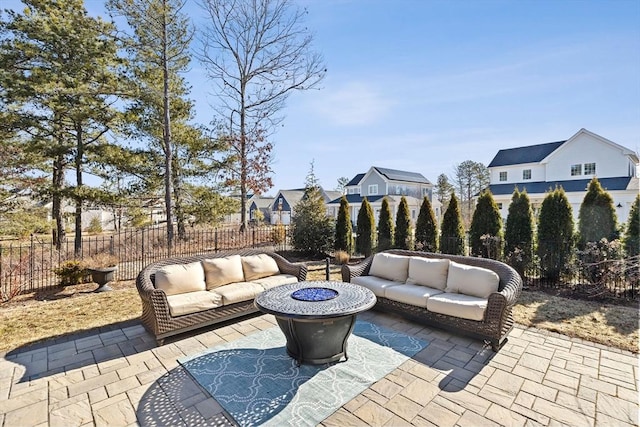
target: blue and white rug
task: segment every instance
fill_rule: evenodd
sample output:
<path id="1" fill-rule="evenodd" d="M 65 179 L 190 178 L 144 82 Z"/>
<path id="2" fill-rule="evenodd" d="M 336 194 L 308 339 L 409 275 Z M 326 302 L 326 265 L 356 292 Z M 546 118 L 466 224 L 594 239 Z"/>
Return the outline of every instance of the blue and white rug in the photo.
<path id="1" fill-rule="evenodd" d="M 348 361 L 333 364 L 296 366 L 296 362 L 286 354 L 284 334 L 276 327 L 255 333 L 232 342 L 209 349 L 203 354 L 180 359 L 179 361 L 200 385 L 210 393 L 235 420 L 241 426 L 271 425 L 276 426 L 315 426 L 356 396 L 428 345 L 426 341 L 364 321 L 357 321 L 353 332 L 348 342 Z"/>

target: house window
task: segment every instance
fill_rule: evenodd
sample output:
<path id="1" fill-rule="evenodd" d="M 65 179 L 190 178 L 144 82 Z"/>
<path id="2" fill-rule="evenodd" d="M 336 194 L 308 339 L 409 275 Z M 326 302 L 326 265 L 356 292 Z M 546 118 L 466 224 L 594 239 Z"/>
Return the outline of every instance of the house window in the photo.
<path id="1" fill-rule="evenodd" d="M 355 194 L 355 189 L 353 188 L 348 188 L 348 194 Z"/>
<path id="2" fill-rule="evenodd" d="M 415 219 L 416 212 L 415 209 L 412 209 L 411 212 L 411 218 L 414 219 Z"/>
<path id="3" fill-rule="evenodd" d="M 594 163 L 585 163 L 584 166 L 584 174 L 587 175 L 595 175 L 596 171 L 596 164 Z"/>
<path id="4" fill-rule="evenodd" d="M 373 184 L 368 186 L 368 195 L 377 195 L 378 193 L 378 186 L 377 184 Z"/>
<path id="5" fill-rule="evenodd" d="M 500 210 L 502 210 L 503 206 L 503 204 L 501 203 L 497 203 L 497 208 Z"/>
<path id="6" fill-rule="evenodd" d="M 531 169 L 527 169 L 523 170 L 523 180 L 530 180 L 531 178 Z"/>
<path id="7" fill-rule="evenodd" d="M 582 175 L 582 165 L 580 164 L 576 164 L 571 166 L 571 176 L 575 176 Z"/>
<path id="8" fill-rule="evenodd" d="M 499 181 L 507 181 L 507 173 L 506 171 L 504 172 L 500 172 L 499 175 Z"/>

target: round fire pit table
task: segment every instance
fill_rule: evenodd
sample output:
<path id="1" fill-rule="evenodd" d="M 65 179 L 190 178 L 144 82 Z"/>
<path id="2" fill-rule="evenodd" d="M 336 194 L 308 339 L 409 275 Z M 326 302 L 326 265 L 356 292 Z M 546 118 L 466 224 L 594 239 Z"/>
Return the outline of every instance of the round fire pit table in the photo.
<path id="1" fill-rule="evenodd" d="M 375 295 L 365 287 L 349 283 L 330 281 L 305 281 L 297 283 L 278 286 L 263 292 L 256 297 L 254 304 L 262 312 L 274 315 L 280 328 L 285 335 L 287 353 L 299 363 L 321 364 L 339 361 L 344 357 L 347 361 L 347 341 L 354 327 L 357 314 L 373 307 L 377 301 Z"/>

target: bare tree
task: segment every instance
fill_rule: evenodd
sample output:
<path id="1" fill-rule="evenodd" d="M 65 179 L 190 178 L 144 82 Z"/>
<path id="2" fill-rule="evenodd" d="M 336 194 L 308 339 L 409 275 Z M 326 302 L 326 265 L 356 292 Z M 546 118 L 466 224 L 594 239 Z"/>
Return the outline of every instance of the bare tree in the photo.
<path id="1" fill-rule="evenodd" d="M 290 93 L 295 90 L 306 90 L 316 87 L 326 73 L 322 55 L 311 50 L 313 37 L 303 23 L 304 16 L 307 12 L 292 5 L 290 0 L 200 0 L 209 23 L 202 28 L 201 61 L 215 84 L 215 94 L 221 99 L 216 111 L 229 122 L 224 130 L 230 142 L 230 150 L 236 157 L 236 165 L 231 171 L 232 178 L 240 186 L 242 231 L 247 228 L 246 203 L 248 188 L 258 193 L 270 188 L 271 184 L 268 178 L 271 150 L 258 150 L 260 144 L 270 147 L 267 138 L 283 118 L 280 114 Z M 250 157 L 251 149 L 262 157 L 258 169 Z M 259 172 L 258 179 L 252 176 L 255 170 Z"/>
<path id="2" fill-rule="evenodd" d="M 489 170 L 481 163 L 470 160 L 467 160 L 455 166 L 454 171 L 454 176 L 453 180 L 458 189 L 461 200 L 461 205 L 466 229 L 470 226 L 471 219 L 473 212 L 473 200 L 475 195 L 479 194 L 482 190 L 488 186 L 489 182 Z"/>

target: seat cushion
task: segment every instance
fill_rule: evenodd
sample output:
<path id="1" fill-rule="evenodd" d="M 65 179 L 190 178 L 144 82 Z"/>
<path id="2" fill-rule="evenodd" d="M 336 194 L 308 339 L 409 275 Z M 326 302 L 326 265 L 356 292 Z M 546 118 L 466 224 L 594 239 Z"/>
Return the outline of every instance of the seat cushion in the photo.
<path id="1" fill-rule="evenodd" d="M 155 272 L 155 277 L 154 282 L 156 289 L 164 290 L 167 295 L 175 295 L 188 292 L 205 291 L 206 289 L 204 270 L 200 262 L 185 264 L 180 264 L 164 266 Z"/>
<path id="2" fill-rule="evenodd" d="M 256 255 L 241 257 L 243 272 L 244 270 L 244 280 L 248 282 L 265 277 L 278 274 L 280 273 L 277 263 L 272 257 L 266 254 L 260 254 Z"/>
<path id="3" fill-rule="evenodd" d="M 480 298 L 468 295 L 455 293 L 442 293 L 428 298 L 427 303 L 427 310 L 433 312 L 452 316 L 472 320 L 479 321 L 483 320 L 485 311 L 489 300 L 485 298 Z"/>
<path id="4" fill-rule="evenodd" d="M 227 305 L 253 299 L 260 293 L 264 291 L 264 289 L 260 284 L 251 282 L 239 282 L 218 287 L 211 291 L 210 292 L 218 294 L 222 296 L 222 301 L 223 305 Z"/>
<path id="5" fill-rule="evenodd" d="M 385 293 L 385 289 L 391 286 L 398 286 L 404 284 L 398 282 L 387 280 L 379 277 L 373 276 L 358 276 L 351 279 L 351 282 L 365 287 L 372 291 L 375 295 L 380 297 L 384 297 Z"/>
<path id="6" fill-rule="evenodd" d="M 374 255 L 371 266 L 369 271 L 369 275 L 374 276 L 392 281 L 403 283 L 406 281 L 408 273 L 409 257 L 399 255 L 384 253 L 379 253 Z"/>
<path id="7" fill-rule="evenodd" d="M 416 306 L 426 308 L 428 298 L 442 293 L 442 290 L 436 289 L 421 285 L 405 284 L 397 286 L 390 286 L 384 289 L 384 297 L 391 300 Z"/>
<path id="8" fill-rule="evenodd" d="M 167 296 L 170 314 L 175 317 L 178 316 L 215 308 L 222 305 L 222 297 L 218 294 L 207 291 L 194 291 L 196 292 L 191 292 Z"/>
<path id="9" fill-rule="evenodd" d="M 244 281 L 244 274 L 240 255 L 233 255 L 227 257 L 207 259 L 203 260 L 202 262 L 205 274 L 206 289 L 209 290 L 227 284 Z"/>
<path id="10" fill-rule="evenodd" d="M 497 292 L 499 285 L 499 278 L 498 274 L 491 270 L 479 267 L 471 266 L 458 263 L 451 261 L 449 267 L 447 282 L 445 292 L 452 293 L 458 293 L 472 296 L 480 298 L 487 298 L 492 292 Z"/>
<path id="11" fill-rule="evenodd" d="M 252 282 L 260 284 L 263 288 L 265 290 L 278 286 L 285 284 L 296 283 L 298 282 L 297 277 L 292 275 L 286 274 L 277 274 L 279 275 L 270 276 L 255 280 Z"/>
<path id="12" fill-rule="evenodd" d="M 437 259 L 411 256 L 409 260 L 408 275 L 405 283 L 426 286 L 432 288 L 438 289 L 442 291 L 446 288 L 449 265 L 449 259 Z"/>

